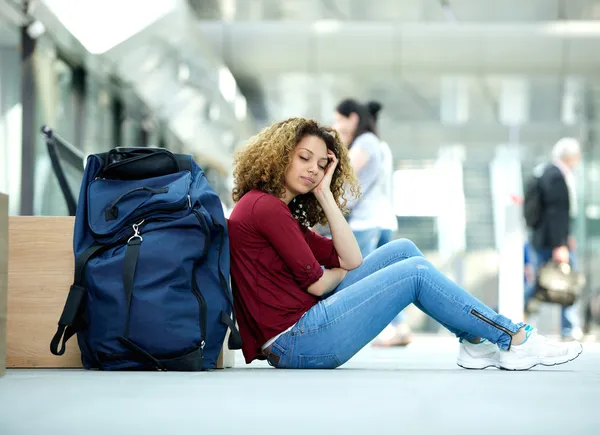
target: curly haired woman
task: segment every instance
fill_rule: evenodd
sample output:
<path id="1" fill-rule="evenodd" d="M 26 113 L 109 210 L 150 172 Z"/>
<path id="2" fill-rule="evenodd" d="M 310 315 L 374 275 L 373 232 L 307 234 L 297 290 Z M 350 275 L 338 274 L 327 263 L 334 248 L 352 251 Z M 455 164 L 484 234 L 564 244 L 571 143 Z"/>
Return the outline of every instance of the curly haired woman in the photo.
<path id="1" fill-rule="evenodd" d="M 359 191 L 349 163 L 348 152 L 336 131 L 307 119 L 293 118 L 272 125 L 253 138 L 235 158 L 233 199 L 236 203 L 229 222 L 235 302 L 246 363 L 263 358 L 276 368 L 335 368 L 343 364 L 374 338 L 408 304 L 413 303 L 460 338 L 458 364 L 464 368 L 481 369 L 492 366 L 512 370 L 525 370 L 539 364 L 550 365 L 565 363 L 577 357 L 583 349 L 578 342 L 552 344 L 528 325 L 516 323 L 496 313 L 438 271 L 409 240 L 396 240 L 378 249 L 363 261 L 355 238 L 342 213 L 346 205 L 345 186 L 349 185 L 349 193 L 356 196 Z M 329 224 L 333 239 L 321 237 L 308 228 L 318 223 Z"/>

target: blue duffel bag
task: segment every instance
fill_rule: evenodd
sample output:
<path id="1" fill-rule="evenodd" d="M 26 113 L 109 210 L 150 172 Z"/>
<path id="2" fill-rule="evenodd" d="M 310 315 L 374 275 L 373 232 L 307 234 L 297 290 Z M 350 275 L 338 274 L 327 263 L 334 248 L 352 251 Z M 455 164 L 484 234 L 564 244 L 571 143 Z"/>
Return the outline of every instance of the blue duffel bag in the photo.
<path id="1" fill-rule="evenodd" d="M 189 155 L 178 155 L 161 148 L 117 148 L 105 153 L 88 156 L 77 206 L 74 234 L 75 276 L 56 333 L 51 343 L 51 352 L 56 355 L 64 354 L 66 341 L 76 333 L 84 367 L 88 369 L 195 371 L 214 368 L 229 327 L 231 331 L 228 344 L 231 349 L 241 349 L 241 339 L 236 328 L 229 277 L 230 263 L 229 239 L 221 202 L 200 168 Z"/>

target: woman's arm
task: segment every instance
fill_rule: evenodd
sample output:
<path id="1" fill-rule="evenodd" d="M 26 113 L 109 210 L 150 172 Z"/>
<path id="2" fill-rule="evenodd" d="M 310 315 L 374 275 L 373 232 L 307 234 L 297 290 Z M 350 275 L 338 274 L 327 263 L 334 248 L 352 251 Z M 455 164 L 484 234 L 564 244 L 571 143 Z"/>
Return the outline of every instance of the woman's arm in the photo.
<path id="1" fill-rule="evenodd" d="M 347 270 L 340 268 L 333 268 L 335 269 L 325 270 L 321 278 L 307 288 L 308 293 L 318 297 L 322 296 L 329 293 L 337 287 L 345 277 L 347 273 Z"/>
<path id="2" fill-rule="evenodd" d="M 354 269 L 362 264 L 362 256 L 357 242 L 351 229 L 341 211 L 338 207 L 331 192 L 327 191 L 314 196 L 316 196 L 328 220 L 334 246 L 338 254 L 341 268 L 348 270 Z"/>
<path id="3" fill-rule="evenodd" d="M 330 187 L 331 178 L 337 164 L 337 159 L 333 153 L 329 151 L 328 155 L 331 160 L 325 176 L 319 185 L 312 191 L 321 206 L 328 220 L 334 246 L 338 254 L 340 263 L 340 267 L 346 270 L 351 270 L 356 268 L 362 264 L 362 256 L 358 244 L 354 235 L 340 209 L 339 209 L 331 192 Z"/>

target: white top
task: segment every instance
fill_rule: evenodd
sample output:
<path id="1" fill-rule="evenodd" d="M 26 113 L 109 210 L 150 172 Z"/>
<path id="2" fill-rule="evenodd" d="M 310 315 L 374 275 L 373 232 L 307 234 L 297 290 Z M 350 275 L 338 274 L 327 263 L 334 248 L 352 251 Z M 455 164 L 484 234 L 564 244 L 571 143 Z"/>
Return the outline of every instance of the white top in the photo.
<path id="1" fill-rule="evenodd" d="M 382 179 L 381 175 L 383 162 L 383 154 L 380 140 L 376 135 L 370 132 L 366 132 L 356 138 L 351 148 L 350 153 L 355 153 L 360 150 L 368 155 L 369 159 L 365 165 L 355 174 L 359 182 L 362 195 L 358 200 L 349 201 L 348 206 L 351 212 L 349 222 L 351 229 L 357 231 L 375 228 L 379 228 L 381 223 L 379 207 L 382 201 L 383 196 L 381 183 Z"/>
<path id="2" fill-rule="evenodd" d="M 382 157 L 381 189 L 382 193 L 379 209 L 380 211 L 380 227 L 385 230 L 398 231 L 398 221 L 393 207 L 394 199 L 393 170 L 393 158 L 391 150 L 389 146 L 386 142 L 381 141 Z"/>
<path id="3" fill-rule="evenodd" d="M 262 345 L 261 349 L 264 350 L 277 340 L 280 336 L 290 331 L 296 324 L 295 322 L 295 324 L 291 326 L 284 331 L 280 333 L 274 337 L 270 339 L 264 344 Z"/>

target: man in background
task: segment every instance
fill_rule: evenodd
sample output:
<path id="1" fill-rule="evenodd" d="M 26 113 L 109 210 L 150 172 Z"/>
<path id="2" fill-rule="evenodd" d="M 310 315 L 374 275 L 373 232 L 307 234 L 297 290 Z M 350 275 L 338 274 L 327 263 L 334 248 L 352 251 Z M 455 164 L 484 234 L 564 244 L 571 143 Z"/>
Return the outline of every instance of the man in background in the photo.
<path id="1" fill-rule="evenodd" d="M 578 213 L 577 204 L 577 195 L 573 171 L 579 165 L 581 158 L 581 150 L 579 142 L 572 138 L 563 138 L 556 143 L 552 151 L 552 163 L 546 166 L 538 180 L 538 187 L 542 203 L 540 219 L 532 231 L 531 243 L 535 251 L 535 264 L 536 270 L 551 260 L 560 263 L 570 263 L 574 268 L 575 264 L 574 254 L 577 247 L 572 233 L 574 220 Z M 577 305 L 563 307 L 561 317 L 561 334 L 564 340 L 581 339 L 582 335 Z"/>

